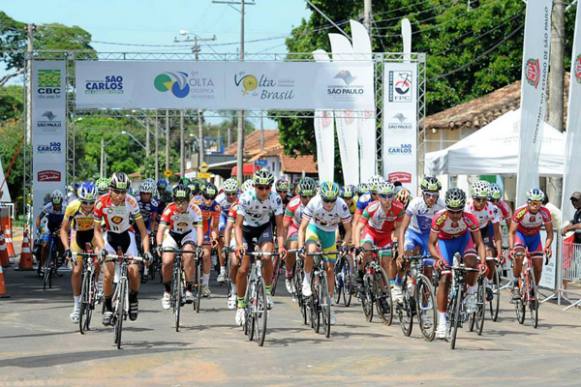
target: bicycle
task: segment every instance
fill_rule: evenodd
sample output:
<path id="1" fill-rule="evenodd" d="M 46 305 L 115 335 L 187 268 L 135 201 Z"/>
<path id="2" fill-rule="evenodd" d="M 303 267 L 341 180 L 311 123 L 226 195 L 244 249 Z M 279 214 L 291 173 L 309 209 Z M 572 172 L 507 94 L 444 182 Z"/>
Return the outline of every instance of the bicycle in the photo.
<path id="1" fill-rule="evenodd" d="M 48 249 L 48 253 L 46 258 L 44 264 L 42 272 L 43 290 L 50 289 L 52 288 L 53 277 L 58 274 L 57 270 L 60 265 L 57 261 L 58 261 L 57 232 L 49 233 Z"/>
<path id="2" fill-rule="evenodd" d="M 390 283 L 387 275 L 381 266 L 378 261 L 379 254 L 392 251 L 391 247 L 381 249 L 375 248 L 362 250 L 362 253 L 372 253 L 372 257 L 368 259 L 363 270 L 363 287 L 362 291 L 359 295 L 365 317 L 371 323 L 374 314 L 373 309 L 375 303 L 377 312 L 381 318 L 388 326 L 392 324 L 393 320 L 393 303 L 391 294 Z"/>
<path id="3" fill-rule="evenodd" d="M 349 307 L 351 303 L 353 294 L 355 293 L 355 290 L 352 265 L 348 255 L 339 255 L 335 268 L 335 304 L 338 304 L 342 298 L 344 307 Z"/>
<path id="4" fill-rule="evenodd" d="M 98 300 L 98 287 L 96 270 L 98 266 L 96 258 L 97 254 L 93 253 L 91 246 L 88 242 L 85 248 L 86 253 L 72 253 L 73 264 L 77 264 L 76 259 L 77 255 L 83 257 L 83 267 L 81 287 L 80 304 L 79 329 L 80 333 L 83 334 L 90 329 L 90 324 L 93 311 Z"/>
<path id="5" fill-rule="evenodd" d="M 281 256 L 277 255 L 273 256 L 273 274 L 271 284 L 272 284 L 271 289 L 271 296 L 275 296 L 277 286 L 280 275 L 280 273 L 282 269 L 282 264 L 284 260 Z"/>
<path id="6" fill-rule="evenodd" d="M 492 280 L 489 284 L 492 291 L 492 299 L 488 300 L 490 316 L 492 321 L 496 322 L 498 319 L 500 308 L 501 281 L 500 277 L 500 273 L 502 269 L 502 265 L 501 261 L 497 258 L 491 257 L 487 257 L 487 260 L 494 260 L 495 265 L 495 269 Z"/>
<path id="7" fill-rule="evenodd" d="M 316 333 L 320 333 L 321 321 L 321 316 L 324 327 L 324 331 L 326 338 L 330 338 L 331 324 L 331 298 L 329 293 L 327 275 L 325 265 L 324 256 L 343 254 L 337 251 L 330 251 L 328 252 L 314 252 L 310 253 L 306 252 L 305 254 L 313 257 L 314 263 L 311 275 L 311 282 L 312 295 L 310 296 L 306 306 L 308 310 L 307 315 L 310 315 L 311 328 L 313 328 Z"/>
<path id="8" fill-rule="evenodd" d="M 131 257 L 123 254 L 120 248 L 117 251 L 117 255 L 106 255 L 104 262 L 117 262 L 119 265 L 119 276 L 112 299 L 113 311 L 112 320 L 112 324 L 114 328 L 114 342 L 119 350 L 121 349 L 122 329 L 123 321 L 126 320 L 129 313 L 129 295 L 128 288 L 129 284 L 128 275 L 128 265 L 131 263 L 143 262 L 142 257 Z"/>
<path id="9" fill-rule="evenodd" d="M 266 289 L 266 285 L 262 275 L 262 258 L 271 258 L 279 253 L 275 253 L 258 251 L 259 252 L 249 252 L 245 255 L 259 259 L 254 259 L 248 274 L 248 285 L 246 289 L 244 300 L 246 305 L 244 310 L 245 318 L 245 322 L 243 327 L 245 336 L 246 334 L 250 342 L 256 337 L 259 346 L 263 346 L 265 340 L 267 325 L 268 313 Z"/>
<path id="10" fill-rule="evenodd" d="M 414 315 L 418 317 L 418 323 L 423 336 L 428 341 L 433 341 L 435 336 L 436 323 L 437 319 L 435 293 L 431 280 L 427 276 L 423 274 L 424 260 L 432 257 L 429 256 L 405 256 L 403 266 L 407 268 L 402 283 L 402 302 L 396 304 L 396 310 L 402 331 L 405 336 L 410 336 L 412 332 Z"/>
<path id="11" fill-rule="evenodd" d="M 447 310 L 450 322 L 448 330 L 448 336 L 450 340 L 450 348 L 455 350 L 457 331 L 468 318 L 465 308 L 465 299 L 464 295 L 465 281 L 466 274 L 470 272 L 481 272 L 477 269 L 469 268 L 464 265 L 462 258 L 458 252 L 454 256 L 453 266 L 451 267 L 452 273 L 452 284 L 450 292 L 448 296 L 448 301 Z"/>
<path id="12" fill-rule="evenodd" d="M 539 303 L 537 299 L 538 287 L 532 263 L 530 254 L 527 250 L 526 252 L 519 252 L 515 253 L 515 257 L 524 257 L 523 264 L 519 281 L 519 293 L 520 297 L 514 302 L 517 319 L 520 325 L 524 324 L 527 306 L 530 312 L 530 317 L 534 328 L 538 327 Z M 545 256 L 545 264 L 547 264 L 549 258 Z"/>
<path id="13" fill-rule="evenodd" d="M 287 252 L 296 254 L 296 258 L 294 270 L 294 274 L 293 278 L 295 291 L 296 291 L 295 295 L 302 317 L 304 325 L 307 325 L 307 307 L 306 303 L 302 294 L 302 286 L 304 275 L 304 263 L 302 259 L 299 254 L 300 249 L 292 249 Z"/>
<path id="14" fill-rule="evenodd" d="M 150 238 L 150 250 L 152 253 L 153 260 L 149 265 L 149 279 L 153 281 L 158 273 L 159 275 L 159 280 L 161 284 L 163 281 L 161 270 L 161 258 L 158 252 L 156 239 L 155 234 L 152 230 L 149 236 Z"/>

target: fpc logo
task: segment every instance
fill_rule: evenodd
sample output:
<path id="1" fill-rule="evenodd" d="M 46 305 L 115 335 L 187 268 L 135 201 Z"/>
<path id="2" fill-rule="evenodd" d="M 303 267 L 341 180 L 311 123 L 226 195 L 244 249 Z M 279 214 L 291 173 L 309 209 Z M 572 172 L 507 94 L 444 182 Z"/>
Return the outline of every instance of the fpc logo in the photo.
<path id="1" fill-rule="evenodd" d="M 174 96 L 178 98 L 184 98 L 188 95 L 190 91 L 190 87 L 188 83 L 188 74 L 180 71 L 175 73 L 173 72 L 162 73 L 156 76 L 154 83 L 154 87 L 160 92 L 164 92 L 171 91 Z"/>

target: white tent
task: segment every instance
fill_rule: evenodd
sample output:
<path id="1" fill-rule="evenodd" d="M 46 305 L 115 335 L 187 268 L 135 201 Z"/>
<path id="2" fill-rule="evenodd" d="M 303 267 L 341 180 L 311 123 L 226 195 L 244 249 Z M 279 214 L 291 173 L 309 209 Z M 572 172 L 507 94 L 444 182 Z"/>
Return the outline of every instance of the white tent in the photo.
<path id="1" fill-rule="evenodd" d="M 7 184 L 7 182 L 5 182 L 5 177 L 3 169 L 1 159 L 0 161 L 0 186 L 1 186 L 0 190 L 2 191 L 2 195 L 0 195 L 0 202 L 11 202 L 11 199 Z"/>
<path id="2" fill-rule="evenodd" d="M 425 173 L 431 175 L 513 175 L 517 173 L 518 165 L 520 114 L 520 109 L 506 113 L 474 133 L 444 150 L 427 153 L 425 157 Z M 546 123 L 543 129 L 543 139 L 539 164 L 539 176 L 559 176 L 563 174 L 565 158 L 565 135 Z"/>

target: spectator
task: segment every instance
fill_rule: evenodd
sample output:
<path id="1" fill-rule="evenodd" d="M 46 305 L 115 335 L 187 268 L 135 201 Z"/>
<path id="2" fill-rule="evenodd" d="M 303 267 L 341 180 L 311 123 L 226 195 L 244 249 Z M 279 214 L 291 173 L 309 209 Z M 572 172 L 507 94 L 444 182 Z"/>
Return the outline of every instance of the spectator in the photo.
<path id="1" fill-rule="evenodd" d="M 563 288 L 567 289 L 570 281 L 569 274 L 571 270 L 575 271 L 576 263 L 579 260 L 577 244 L 581 243 L 581 192 L 575 191 L 570 198 L 571 202 L 576 211 L 570 223 L 564 226 L 561 231 L 563 236 L 569 232 L 573 231 L 574 235 L 573 244 L 563 242 L 563 277 Z M 568 298 L 566 291 L 563 295 L 567 300 Z"/>
<path id="2" fill-rule="evenodd" d="M 576 191 L 571 195 L 570 199 L 572 204 L 576 211 L 570 223 L 563 227 L 562 232 L 563 237 L 567 233 L 571 231 L 575 231 L 574 243 L 576 244 L 581 243 L 581 192 Z"/>
<path id="3" fill-rule="evenodd" d="M 543 206 L 548 209 L 551 215 L 552 219 L 553 230 L 559 230 L 561 226 L 561 222 L 562 214 L 561 210 L 549 201 L 548 195 L 545 195 L 545 197 L 543 201 Z"/>

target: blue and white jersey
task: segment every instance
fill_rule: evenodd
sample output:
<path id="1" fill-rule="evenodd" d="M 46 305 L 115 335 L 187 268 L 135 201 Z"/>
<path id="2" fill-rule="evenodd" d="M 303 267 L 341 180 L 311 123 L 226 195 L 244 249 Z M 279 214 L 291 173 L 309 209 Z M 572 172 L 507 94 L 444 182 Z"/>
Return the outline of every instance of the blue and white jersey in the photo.
<path id="1" fill-rule="evenodd" d="M 420 196 L 413 199 L 409 204 L 406 210 L 406 214 L 410 216 L 411 218 L 409 229 L 421 234 L 429 234 L 432 223 L 432 219 L 437 212 L 445 208 L 445 203 L 440 197 L 432 207 L 428 207 L 422 196 Z"/>

